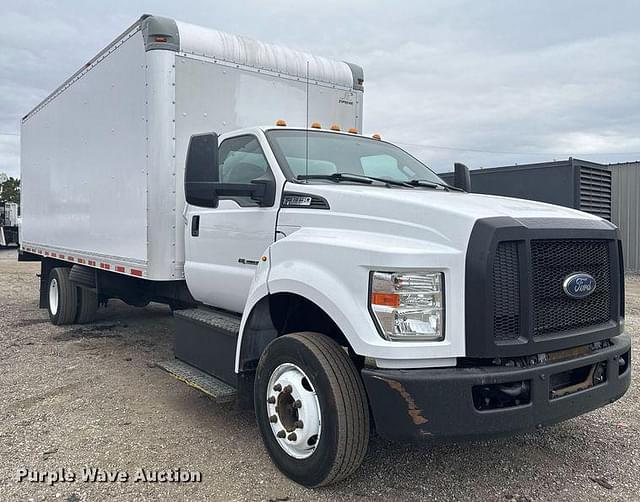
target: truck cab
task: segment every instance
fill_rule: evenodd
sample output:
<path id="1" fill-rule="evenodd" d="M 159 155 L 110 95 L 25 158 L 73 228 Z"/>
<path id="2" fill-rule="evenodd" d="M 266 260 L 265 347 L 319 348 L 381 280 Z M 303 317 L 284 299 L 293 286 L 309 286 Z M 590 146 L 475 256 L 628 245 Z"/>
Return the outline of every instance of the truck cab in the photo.
<path id="1" fill-rule="evenodd" d="M 343 348 L 364 388 L 342 397 L 352 405 L 356 395 L 366 396 L 361 415 L 369 414 L 378 435 L 395 440 L 415 440 L 445 436 L 470 437 L 534 429 L 575 416 L 618 399 L 629 386 L 630 337 L 624 333 L 623 277 L 620 243 L 615 226 L 603 219 L 571 209 L 518 199 L 472 194 L 445 183 L 425 165 L 395 145 L 379 138 L 331 129 L 286 127 L 281 120 L 280 126 L 252 128 L 222 135 L 205 134 L 192 137 L 187 158 L 185 184 L 186 280 L 196 301 L 242 315 L 235 351 L 235 371 L 254 385 L 255 408 L 265 441 L 275 459 L 314 453 L 317 444 L 297 451 L 296 444 L 318 434 L 318 427 L 287 429 L 286 416 L 299 417 L 294 402 L 315 409 L 314 415 L 321 424 L 322 408 L 316 382 L 301 365 L 285 374 L 286 384 L 278 384 L 279 366 L 271 363 L 270 348 L 273 344 L 299 364 L 296 345 L 319 338 Z M 282 390 L 288 385 L 294 397 L 287 412 Z M 312 382 L 312 394 L 305 388 L 304 381 Z"/>

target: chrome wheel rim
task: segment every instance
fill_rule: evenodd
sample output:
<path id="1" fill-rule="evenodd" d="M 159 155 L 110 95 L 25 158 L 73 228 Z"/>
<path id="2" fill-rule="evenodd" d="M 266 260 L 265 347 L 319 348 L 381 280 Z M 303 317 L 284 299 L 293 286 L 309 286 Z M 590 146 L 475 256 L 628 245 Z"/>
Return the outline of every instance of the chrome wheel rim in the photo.
<path id="1" fill-rule="evenodd" d="M 273 435 L 281 448 L 289 455 L 297 459 L 302 459 L 310 457 L 316 449 L 319 442 L 321 430 L 321 411 L 317 395 L 311 381 L 299 367 L 291 363 L 280 364 L 272 373 L 266 391 L 267 415 Z"/>
<path id="2" fill-rule="evenodd" d="M 57 279 L 53 278 L 50 283 L 49 290 L 49 307 L 52 314 L 55 315 L 57 314 L 59 305 L 59 295 Z"/>

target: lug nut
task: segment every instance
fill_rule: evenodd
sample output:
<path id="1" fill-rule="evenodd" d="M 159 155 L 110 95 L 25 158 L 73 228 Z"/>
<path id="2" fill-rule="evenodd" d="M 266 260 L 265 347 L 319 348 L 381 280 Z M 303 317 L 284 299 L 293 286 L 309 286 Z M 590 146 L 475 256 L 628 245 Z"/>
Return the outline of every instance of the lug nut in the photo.
<path id="1" fill-rule="evenodd" d="M 280 384 L 276 384 L 273 388 L 274 391 L 279 392 L 282 390 L 282 386 Z"/>
<path id="2" fill-rule="evenodd" d="M 293 405 L 295 407 L 293 408 L 298 408 L 298 409 L 302 407 L 302 404 L 300 400 L 296 400 Z"/>
<path id="3" fill-rule="evenodd" d="M 286 433 L 285 430 L 282 430 L 278 432 L 277 435 L 278 438 L 284 438 L 286 437 Z"/>
<path id="4" fill-rule="evenodd" d="M 277 423 L 278 419 L 277 415 L 273 415 L 271 416 L 270 417 L 270 422 L 273 423 Z"/>
<path id="5" fill-rule="evenodd" d="M 294 424 L 295 427 L 301 429 L 302 429 L 304 425 L 302 420 L 297 420 Z"/>
<path id="6" fill-rule="evenodd" d="M 290 433 L 287 439 L 290 441 L 295 441 L 297 440 L 297 436 L 296 433 L 292 432 L 293 433 Z"/>
<path id="7" fill-rule="evenodd" d="M 270 404 L 275 404 L 276 402 L 276 398 L 274 396 L 270 396 L 267 401 Z"/>
<path id="8" fill-rule="evenodd" d="M 288 385 L 284 387 L 283 392 L 287 393 L 291 393 L 292 391 L 292 386 L 290 385 Z"/>

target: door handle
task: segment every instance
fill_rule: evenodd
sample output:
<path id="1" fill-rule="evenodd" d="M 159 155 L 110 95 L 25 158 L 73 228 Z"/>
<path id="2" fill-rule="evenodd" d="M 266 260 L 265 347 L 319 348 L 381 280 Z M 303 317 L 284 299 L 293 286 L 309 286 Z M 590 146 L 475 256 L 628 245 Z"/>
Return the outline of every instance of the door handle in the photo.
<path id="1" fill-rule="evenodd" d="M 194 238 L 199 236 L 199 231 L 200 217 L 199 215 L 195 215 L 192 217 L 191 234 Z"/>

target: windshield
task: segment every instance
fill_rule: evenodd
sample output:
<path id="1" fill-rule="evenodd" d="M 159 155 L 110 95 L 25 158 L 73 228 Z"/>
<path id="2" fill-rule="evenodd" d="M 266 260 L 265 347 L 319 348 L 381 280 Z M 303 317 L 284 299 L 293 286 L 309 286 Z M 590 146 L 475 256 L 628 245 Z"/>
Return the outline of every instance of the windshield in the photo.
<path id="1" fill-rule="evenodd" d="M 288 178 L 295 179 L 300 176 L 304 179 L 307 175 L 316 176 L 327 176 L 346 174 L 365 176 L 398 182 L 408 182 L 412 180 L 421 180 L 435 183 L 439 185 L 444 183 L 433 171 L 403 150 L 389 143 L 367 138 L 323 131 L 308 131 L 308 145 L 306 132 L 302 130 L 268 130 L 266 134 L 276 157 Z M 308 147 L 308 160 L 306 154 Z"/>

